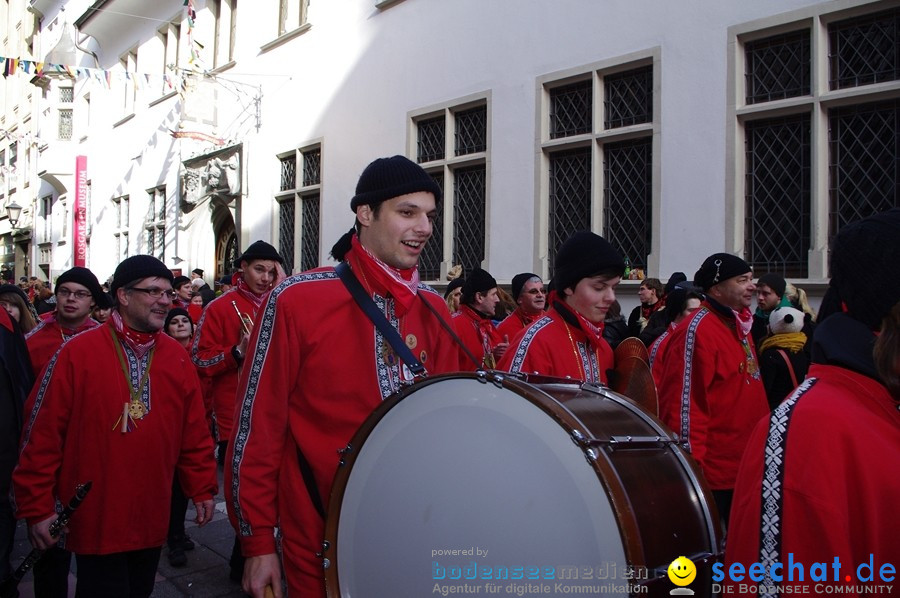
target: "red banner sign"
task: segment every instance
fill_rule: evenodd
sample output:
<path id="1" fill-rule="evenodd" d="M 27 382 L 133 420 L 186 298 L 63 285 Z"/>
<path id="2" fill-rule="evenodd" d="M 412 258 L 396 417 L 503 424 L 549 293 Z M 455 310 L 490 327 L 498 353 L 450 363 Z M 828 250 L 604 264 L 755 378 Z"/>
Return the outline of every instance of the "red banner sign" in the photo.
<path id="1" fill-rule="evenodd" d="M 73 213 L 74 217 L 73 237 L 74 255 L 74 266 L 86 267 L 87 238 L 87 204 L 88 200 L 87 161 L 87 156 L 76 156 L 76 189 Z"/>

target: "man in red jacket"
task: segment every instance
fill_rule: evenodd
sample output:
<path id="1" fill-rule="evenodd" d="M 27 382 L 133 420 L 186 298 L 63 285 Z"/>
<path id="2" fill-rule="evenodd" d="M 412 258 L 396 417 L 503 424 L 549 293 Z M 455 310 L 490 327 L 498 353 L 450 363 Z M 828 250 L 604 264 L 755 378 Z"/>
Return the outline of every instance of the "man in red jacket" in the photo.
<path id="1" fill-rule="evenodd" d="M 56 284 L 57 307 L 54 314 L 43 320 L 25 337 L 35 375 L 39 375 L 50 359 L 64 342 L 79 333 L 99 325 L 90 317 L 95 306 L 103 308 L 110 307 L 107 296 L 103 291 L 96 277 L 88 268 L 74 267 L 59 275 Z"/>
<path id="2" fill-rule="evenodd" d="M 900 563 L 900 519 L 897 515 L 900 493 L 900 392 L 896 384 L 898 377 L 897 313 L 900 303 L 900 209 L 896 208 L 843 226 L 832 243 L 830 262 L 831 279 L 813 337 L 812 364 L 802 384 L 768 416 L 759 422 L 750 439 L 739 470 L 729 528 L 724 579 L 727 593 L 741 596 L 778 595 L 760 589 L 775 587 L 782 593 L 854 596 L 891 593 Z M 732 578 L 726 573 L 738 562 L 746 572 L 753 563 L 762 574 L 757 580 Z M 823 306 L 840 306 L 837 312 L 827 313 Z M 881 341 L 893 338 L 888 346 Z"/>
<path id="3" fill-rule="evenodd" d="M 543 281 L 538 275 L 531 273 L 520 273 L 513 277 L 511 285 L 511 294 L 517 305 L 516 309 L 503 320 L 497 327 L 497 331 L 501 338 L 505 337 L 511 340 L 515 337 L 517 333 L 545 315 L 546 303 L 546 291 Z"/>
<path id="4" fill-rule="evenodd" d="M 497 282 L 489 273 L 482 269 L 477 268 L 467 276 L 463 285 L 459 310 L 452 315 L 454 329 L 465 348 L 459 347 L 460 368 L 473 371 L 482 368 L 495 369 L 497 362 L 508 348 L 509 339 L 501 336 L 494 325 L 492 319 L 495 315 L 497 306 L 500 300 Z"/>
<path id="5" fill-rule="evenodd" d="M 267 585 L 281 598 L 281 564 L 276 549 L 275 527 L 280 528 L 283 568 L 291 595 L 313 597 L 325 595 L 321 550 L 324 537 L 324 509 L 340 459 L 339 451 L 345 449 L 353 434 L 383 399 L 413 382 L 411 371 L 351 296 L 332 266 L 294 275 L 273 289 L 260 311 L 241 372 L 238 393 L 240 402 L 229 451 L 225 485 L 230 494 L 229 513 L 247 559 L 242 587 L 254 597 L 263 598 Z M 363 171 L 350 204 L 357 223 L 332 249 L 333 257 L 347 264 L 368 297 L 430 375 L 458 370 L 457 348 L 439 320 L 450 321 L 447 307 L 441 295 L 419 282 L 417 263 L 431 233 L 441 189 L 421 167 L 403 156 L 377 159 Z M 301 458 L 308 475 L 301 474 Z"/>
<path id="6" fill-rule="evenodd" d="M 125 259 L 116 269 L 110 289 L 118 304 L 107 323 L 74 337 L 51 359 L 28 401 L 31 409 L 23 435 L 19 463 L 13 475 L 14 495 L 18 516 L 28 521 L 30 541 L 35 548 L 45 549 L 58 541 L 48 533 L 59 503 L 67 503 L 78 485 L 91 480 L 93 487 L 69 523 L 65 546 L 77 556 L 77 595 L 95 597 L 148 596 L 152 593 L 161 547 L 167 536 L 172 480 L 177 471 L 185 494 L 193 499 L 200 526 L 213 516 L 213 496 L 217 489 L 212 440 L 208 433 L 198 377 L 183 347 L 161 331 L 174 296 L 171 272 L 155 257 L 139 255 Z"/>
<path id="7" fill-rule="evenodd" d="M 625 264 L 618 251 L 605 239 L 589 231 L 581 231 L 572 235 L 558 250 L 554 264 L 554 276 L 549 301 L 551 307 L 546 316 L 518 334 L 498 367 L 505 371 L 569 378 L 582 381 L 607 384 L 608 371 L 614 367 L 614 353 L 603 336 L 604 320 L 609 308 L 615 300 L 615 290 L 625 270 Z"/>
<path id="8" fill-rule="evenodd" d="M 751 306 L 755 290 L 751 268 L 743 259 L 727 253 L 717 253 L 707 258 L 695 275 L 694 283 L 707 294 L 700 308 L 670 333 L 658 385 L 660 418 L 679 435 L 683 443 L 700 466 L 711 488 L 723 521 L 727 522 L 738 465 L 753 427 L 769 410 L 750 331 L 752 324 Z"/>
<path id="9" fill-rule="evenodd" d="M 192 359 L 200 375 L 208 383 L 205 387 L 208 399 L 212 403 L 215 416 L 220 463 L 224 463 L 228 442 L 231 435 L 237 399 L 238 376 L 248 345 L 252 323 L 256 324 L 259 308 L 276 282 L 284 278 L 282 267 L 283 259 L 272 245 L 259 240 L 249 246 L 235 262 L 239 270 L 234 290 L 215 299 L 205 308 L 197 326 L 191 348 Z M 237 537 L 230 558 L 230 578 L 240 582 L 244 565 Z M 241 320 L 244 314 L 250 319 L 246 323 Z"/>

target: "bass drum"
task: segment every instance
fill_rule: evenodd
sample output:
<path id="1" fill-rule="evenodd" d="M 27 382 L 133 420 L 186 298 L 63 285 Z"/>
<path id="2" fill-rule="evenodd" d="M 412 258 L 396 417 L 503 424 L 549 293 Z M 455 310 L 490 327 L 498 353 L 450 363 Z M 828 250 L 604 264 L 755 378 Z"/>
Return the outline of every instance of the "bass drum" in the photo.
<path id="1" fill-rule="evenodd" d="M 665 572 L 674 559 L 684 556 L 696 563 L 697 576 L 687 587 L 696 595 L 711 594 L 711 564 L 718 558 L 721 532 L 712 499 L 693 460 L 680 449 L 672 432 L 631 400 L 600 386 L 547 378 L 519 378 L 495 372 L 441 376 L 423 381 L 388 399 L 368 418 L 344 452 L 329 505 L 324 554 L 326 586 L 329 597 L 375 598 L 461 594 L 532 595 L 668 595 L 675 587 Z"/>

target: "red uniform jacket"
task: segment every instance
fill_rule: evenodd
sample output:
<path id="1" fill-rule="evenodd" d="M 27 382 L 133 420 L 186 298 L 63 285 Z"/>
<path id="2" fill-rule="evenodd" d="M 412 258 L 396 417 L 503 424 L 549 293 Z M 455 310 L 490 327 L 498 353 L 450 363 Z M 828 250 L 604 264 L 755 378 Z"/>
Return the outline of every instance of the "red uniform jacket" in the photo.
<path id="1" fill-rule="evenodd" d="M 39 375 L 56 352 L 65 341 L 82 332 L 99 326 L 98 322 L 90 318 L 80 327 L 74 330 L 70 329 L 63 329 L 52 314 L 48 318 L 39 322 L 37 326 L 26 335 L 26 342 L 35 376 Z"/>
<path id="2" fill-rule="evenodd" d="M 539 319 L 546 315 L 543 311 L 536 314 L 525 314 L 519 306 L 515 311 L 508 315 L 497 327 L 497 331 L 498 335 L 501 340 L 505 337 L 511 342 L 522 329 L 526 328 Z"/>
<path id="3" fill-rule="evenodd" d="M 207 305 L 197 326 L 192 340 L 191 355 L 198 372 L 207 382 L 204 389 L 212 404 L 219 440 L 227 440 L 231 435 L 237 399 L 238 370 L 239 366 L 232 353 L 232 348 L 239 343 L 242 335 L 241 322 L 232 301 L 234 301 L 241 313 L 248 314 L 256 324 L 256 306 L 246 297 L 234 289 L 217 298 Z"/>
<path id="4" fill-rule="evenodd" d="M 740 467 L 731 511 L 725 564 L 762 562 L 768 572 L 775 561 L 785 565 L 777 574 L 784 576 L 784 581 L 766 580 L 764 585 L 793 586 L 807 585 L 807 594 L 837 593 L 854 596 L 865 593 L 859 590 L 858 566 L 872 560 L 872 572 L 863 567 L 861 574 L 875 577 L 867 586 L 885 585 L 878 573 L 882 565 L 890 562 L 896 570 L 900 561 L 900 518 L 897 513 L 900 490 L 900 415 L 897 402 L 875 378 L 871 355 L 872 334 L 864 325 L 853 323 L 867 339 L 860 343 L 872 370 L 868 376 L 838 364 L 813 364 L 798 389 L 755 427 Z M 853 343 L 853 332 L 839 321 L 850 319 L 838 313 L 827 318 L 816 330 L 816 340 L 836 323 L 841 329 L 834 339 L 843 353 Z M 812 563 L 827 563 L 828 585 L 850 585 L 847 592 L 817 591 L 809 576 Z M 803 563 L 804 580 L 787 581 L 789 554 L 794 563 Z M 835 557 L 840 563 L 837 582 L 833 581 Z M 730 591 L 737 595 L 741 584 L 733 583 Z M 756 583 L 745 579 L 743 583 L 756 587 Z M 896 586 L 896 578 L 887 584 Z"/>
<path id="5" fill-rule="evenodd" d="M 467 371 L 474 371 L 482 367 L 494 369 L 492 350 L 503 341 L 488 317 L 481 315 L 467 305 L 460 305 L 459 310 L 452 315 L 452 323 L 456 334 L 474 358 L 482 362 L 477 366 L 463 348 L 458 348 L 460 369 Z"/>
<path id="6" fill-rule="evenodd" d="M 505 371 L 539 375 L 571 378 L 577 380 L 607 384 L 607 370 L 614 368 L 614 355 L 612 349 L 604 339 L 600 339 L 599 348 L 595 349 L 582 330 L 571 325 L 564 320 L 554 306 L 547 315 L 519 333 L 501 359 L 498 368 Z"/>
<path id="7" fill-rule="evenodd" d="M 658 384 L 660 419 L 679 435 L 701 467 L 711 488 L 715 490 L 733 489 L 740 460 L 752 430 L 758 421 L 768 413 L 768 406 L 751 337 L 740 340 L 733 316 L 724 314 L 705 301 L 698 310 L 669 333 Z"/>
<path id="8" fill-rule="evenodd" d="M 173 338 L 158 333 L 143 398 L 151 407 L 129 432 L 122 433 L 119 426 L 124 404 L 130 401 L 130 391 L 113 343 L 111 325 L 102 325 L 73 338 L 53 357 L 30 395 L 20 458 L 13 477 L 17 516 L 33 524 L 56 514 L 57 499 L 66 505 L 78 484 L 91 480 L 93 487 L 70 522 L 65 546 L 77 554 L 107 554 L 161 546 L 167 538 L 172 480 L 176 470 L 186 495 L 199 500 L 211 499 L 217 490 L 213 445 L 207 429 L 197 374 L 184 349 Z M 127 346 L 124 350 L 133 373 L 137 366 L 134 355 Z"/>
<path id="9" fill-rule="evenodd" d="M 229 515 L 240 536 L 243 555 L 252 556 L 276 552 L 274 527 L 282 527 L 284 569 L 292 596 L 325 596 L 321 558 L 316 557 L 324 537 L 324 522 L 314 507 L 298 467 L 298 447 L 311 466 L 320 498 L 326 506 L 340 456 L 353 434 L 381 401 L 410 382 L 404 368 L 380 333 L 357 305 L 331 267 L 293 275 L 273 290 L 261 309 L 238 385 L 240 402 L 230 446 L 225 482 L 229 497 Z M 373 300 L 431 375 L 458 370 L 457 347 L 423 300 L 429 302 L 447 322 L 450 314 L 441 296 L 422 284 L 410 311 L 398 318 L 393 303 L 376 284 Z M 358 278 L 361 265 L 351 261 Z"/>

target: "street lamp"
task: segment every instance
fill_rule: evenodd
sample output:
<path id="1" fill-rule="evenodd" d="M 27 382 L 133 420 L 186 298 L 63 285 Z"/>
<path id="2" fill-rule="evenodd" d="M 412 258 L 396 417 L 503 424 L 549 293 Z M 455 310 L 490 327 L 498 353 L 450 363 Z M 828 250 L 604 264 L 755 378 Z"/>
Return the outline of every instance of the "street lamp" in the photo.
<path id="1" fill-rule="evenodd" d="M 6 209 L 11 228 L 15 229 L 19 220 L 23 208 L 13 201 L 7 205 Z"/>

